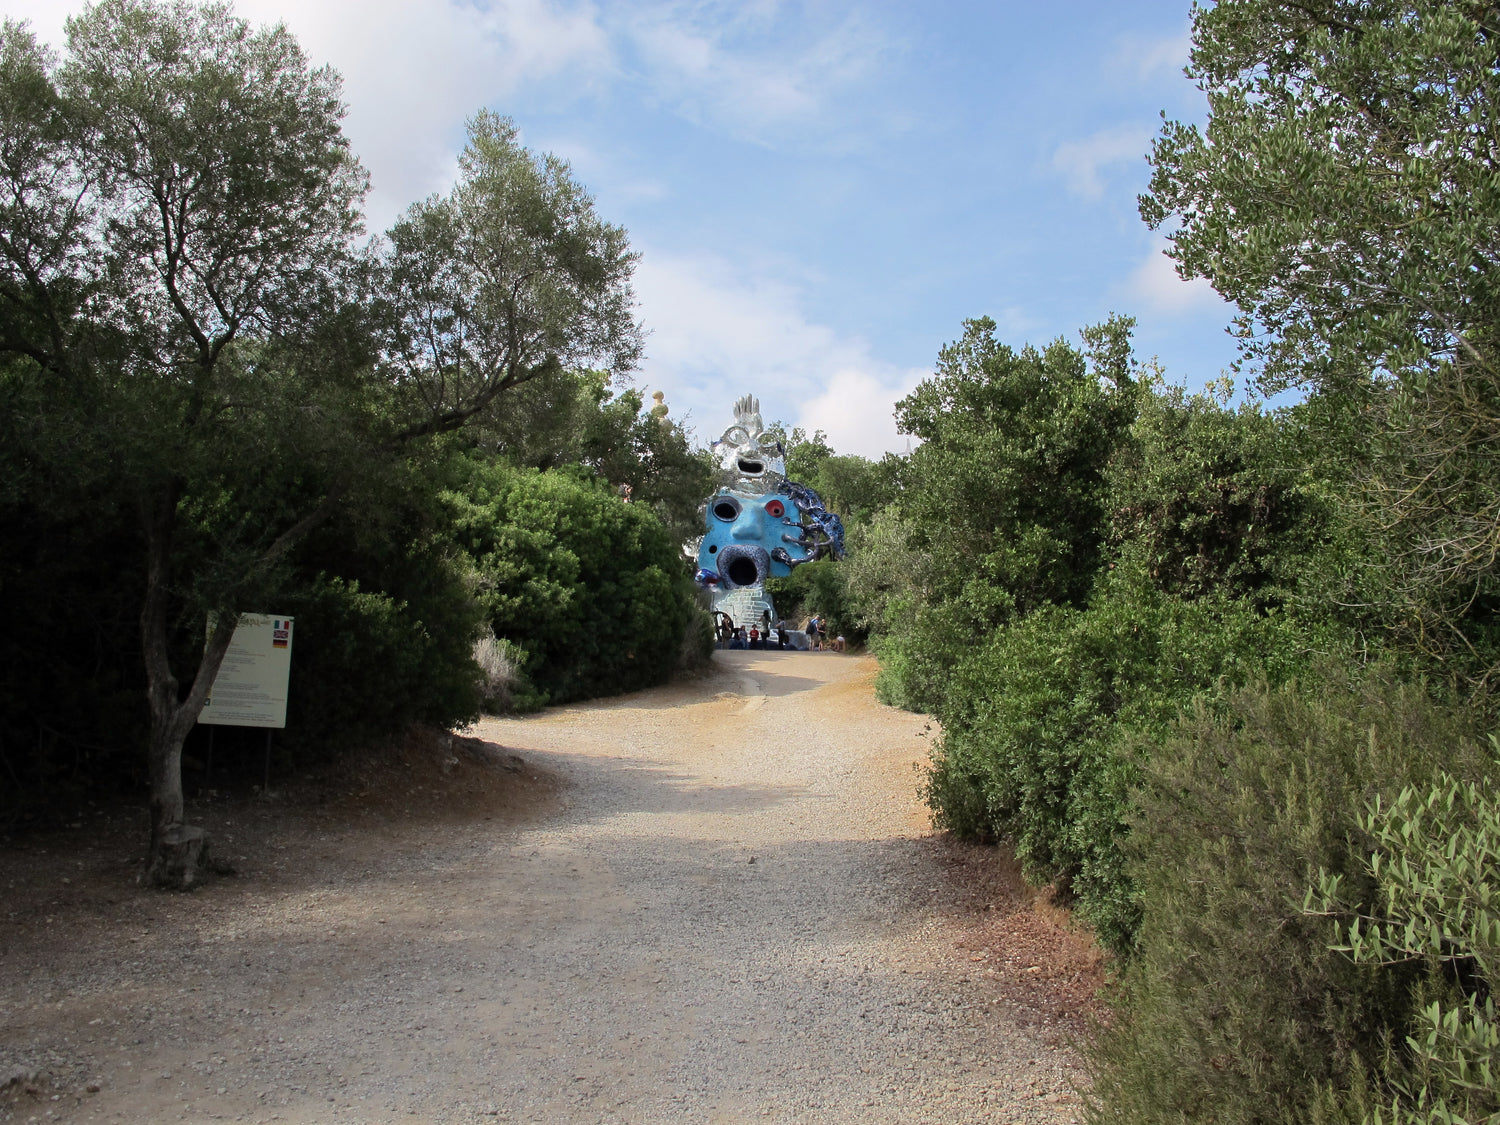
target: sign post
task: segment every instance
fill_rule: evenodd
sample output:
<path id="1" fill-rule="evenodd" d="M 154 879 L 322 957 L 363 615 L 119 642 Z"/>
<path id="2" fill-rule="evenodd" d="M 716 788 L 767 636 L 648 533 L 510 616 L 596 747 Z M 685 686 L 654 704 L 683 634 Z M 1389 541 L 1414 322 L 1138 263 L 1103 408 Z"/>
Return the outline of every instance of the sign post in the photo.
<path id="1" fill-rule="evenodd" d="M 240 617 L 229 646 L 198 720 L 200 724 L 260 727 L 267 730 L 265 789 L 269 789 L 270 730 L 285 728 L 292 641 L 293 618 L 246 613 Z"/>

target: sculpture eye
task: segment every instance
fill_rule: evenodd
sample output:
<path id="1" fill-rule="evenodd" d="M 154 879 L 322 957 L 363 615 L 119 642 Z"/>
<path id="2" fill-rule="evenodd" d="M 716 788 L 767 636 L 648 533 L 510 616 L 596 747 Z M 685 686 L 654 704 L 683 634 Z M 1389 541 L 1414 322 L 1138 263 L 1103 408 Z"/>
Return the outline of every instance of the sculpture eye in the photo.
<path id="1" fill-rule="evenodd" d="M 727 430 L 724 435 L 722 440 L 728 444 L 734 446 L 742 445 L 748 442 L 749 438 L 749 434 L 747 430 L 742 427 L 736 426 Z"/>
<path id="2" fill-rule="evenodd" d="M 724 496 L 714 500 L 712 506 L 712 513 L 719 520 L 725 522 L 735 522 L 740 512 L 740 504 L 732 497 Z"/>
<path id="3" fill-rule="evenodd" d="M 785 508 L 781 501 L 777 500 L 771 500 L 766 504 L 765 509 L 768 515 L 774 518 L 781 518 L 785 512 Z"/>

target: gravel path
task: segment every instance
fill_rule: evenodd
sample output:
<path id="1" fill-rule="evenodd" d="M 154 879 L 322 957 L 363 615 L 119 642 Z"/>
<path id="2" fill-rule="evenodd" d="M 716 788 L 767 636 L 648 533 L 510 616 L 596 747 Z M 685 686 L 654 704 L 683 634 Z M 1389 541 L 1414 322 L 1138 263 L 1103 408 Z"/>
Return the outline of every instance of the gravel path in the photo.
<path id="1" fill-rule="evenodd" d="M 1084 942 L 1026 901 L 991 851 L 957 849 L 932 837 L 916 793 L 924 720 L 874 703 L 872 661 L 830 654 L 719 652 L 711 676 L 628 697 L 484 723 L 473 733 L 492 745 L 463 744 L 441 763 L 449 787 L 483 789 L 476 754 L 515 791 L 488 819 L 435 779 L 401 807 L 333 801 L 315 811 L 229 803 L 197 810 L 228 849 L 245 848 L 239 874 L 188 897 L 136 892 L 107 843 L 53 838 L 0 851 L 0 877 L 10 902 L 0 923 L 0 1077 L 0 1121 L 653 1122 L 1069 1122 L 1077 1119 L 1076 1064 L 1065 1037 L 1077 1029 L 1075 997 L 1098 981 Z"/>

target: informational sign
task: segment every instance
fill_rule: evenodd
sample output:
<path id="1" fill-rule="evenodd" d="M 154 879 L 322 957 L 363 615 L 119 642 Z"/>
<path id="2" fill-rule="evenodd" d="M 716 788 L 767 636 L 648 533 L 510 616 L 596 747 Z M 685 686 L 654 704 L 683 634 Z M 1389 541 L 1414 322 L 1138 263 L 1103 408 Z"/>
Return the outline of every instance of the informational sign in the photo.
<path id="1" fill-rule="evenodd" d="M 293 619 L 268 615 L 242 614 L 198 722 L 208 724 L 276 728 L 284 728 L 292 646 Z"/>

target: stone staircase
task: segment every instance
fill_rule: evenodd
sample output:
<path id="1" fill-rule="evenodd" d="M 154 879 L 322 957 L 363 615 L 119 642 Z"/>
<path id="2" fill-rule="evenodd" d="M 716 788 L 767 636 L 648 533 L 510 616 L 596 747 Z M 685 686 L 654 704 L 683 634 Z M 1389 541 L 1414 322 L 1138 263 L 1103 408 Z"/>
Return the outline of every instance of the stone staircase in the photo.
<path id="1" fill-rule="evenodd" d="M 759 626 L 765 612 L 769 611 L 772 624 L 778 619 L 770 596 L 764 586 L 759 586 L 741 587 L 716 593 L 713 600 L 713 610 L 728 614 L 737 627 Z"/>

